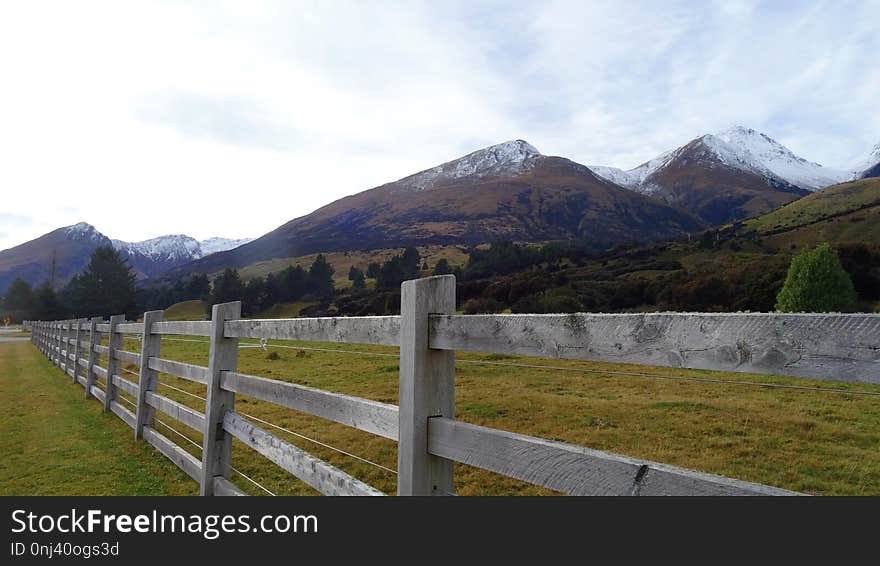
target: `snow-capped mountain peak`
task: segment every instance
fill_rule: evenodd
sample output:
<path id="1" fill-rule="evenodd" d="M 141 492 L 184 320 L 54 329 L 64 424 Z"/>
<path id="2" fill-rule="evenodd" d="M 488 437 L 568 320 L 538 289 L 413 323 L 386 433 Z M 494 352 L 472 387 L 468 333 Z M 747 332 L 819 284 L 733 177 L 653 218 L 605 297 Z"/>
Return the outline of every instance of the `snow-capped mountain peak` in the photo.
<path id="1" fill-rule="evenodd" d="M 76 224 L 62 228 L 62 229 L 67 237 L 73 240 L 101 240 L 106 237 L 93 226 L 85 222 L 81 222 Z"/>
<path id="2" fill-rule="evenodd" d="M 874 146 L 874 147 L 869 155 L 856 163 L 850 168 L 851 172 L 851 179 L 857 179 L 865 177 L 872 177 L 880 174 L 880 142 Z"/>
<path id="3" fill-rule="evenodd" d="M 736 126 L 714 135 L 728 144 L 741 161 L 756 169 L 765 169 L 777 177 L 801 188 L 813 191 L 842 181 L 847 177 L 844 172 L 826 167 L 798 156 L 789 149 L 767 135 L 752 129 L 741 126 Z"/>
<path id="4" fill-rule="evenodd" d="M 395 183 L 412 190 L 422 190 L 450 183 L 460 179 L 472 177 L 477 178 L 507 174 L 515 174 L 529 170 L 542 155 L 535 147 L 523 140 L 512 140 L 481 149 L 454 160 L 399 180 Z"/>
<path id="5" fill-rule="evenodd" d="M 218 237 L 213 237 L 200 241 L 199 243 L 203 256 L 211 255 L 211 254 L 236 248 L 254 240 L 254 238 L 233 239 Z"/>
<path id="6" fill-rule="evenodd" d="M 117 250 L 126 252 L 130 255 L 138 254 L 147 257 L 154 261 L 177 262 L 203 257 L 198 241 L 191 237 L 184 235 L 166 235 L 138 242 L 126 242 L 119 240 L 112 240 L 114 246 Z"/>
<path id="7" fill-rule="evenodd" d="M 751 128 L 737 126 L 714 134 L 706 134 L 675 150 L 669 151 L 628 171 L 600 166 L 590 167 L 597 173 L 620 185 L 646 193 L 655 192 L 656 186 L 649 181 L 651 176 L 672 161 L 688 152 L 692 156 L 706 159 L 706 163 L 719 162 L 725 166 L 753 173 L 773 182 L 782 182 L 812 191 L 843 181 L 848 175 L 844 172 L 825 167 L 800 157 L 772 138 Z"/>
<path id="8" fill-rule="evenodd" d="M 140 255 L 155 261 L 171 263 L 179 263 L 199 259 L 211 254 L 235 248 L 253 239 L 233 239 L 214 237 L 199 241 L 187 235 L 178 234 L 162 236 L 138 242 L 127 242 L 119 240 L 112 240 L 114 248 L 130 255 Z"/>

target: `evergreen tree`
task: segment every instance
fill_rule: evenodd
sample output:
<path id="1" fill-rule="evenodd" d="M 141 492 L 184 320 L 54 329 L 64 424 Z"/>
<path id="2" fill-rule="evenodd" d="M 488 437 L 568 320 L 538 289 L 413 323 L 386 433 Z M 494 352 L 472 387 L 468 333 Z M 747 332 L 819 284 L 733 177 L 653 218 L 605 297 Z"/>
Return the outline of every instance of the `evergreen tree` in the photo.
<path id="1" fill-rule="evenodd" d="M 448 262 L 445 258 L 442 258 L 437 261 L 432 275 L 444 275 L 452 273 L 452 269 Z"/>
<path id="2" fill-rule="evenodd" d="M 9 317 L 15 322 L 20 322 L 23 320 L 32 318 L 31 311 L 34 295 L 32 288 L 29 284 L 18 276 L 10 285 L 2 301 L 3 318 Z"/>
<path id="3" fill-rule="evenodd" d="M 266 282 L 262 277 L 255 277 L 247 282 L 243 290 L 242 307 L 243 316 L 252 316 L 260 312 L 263 308 L 265 298 Z"/>
<path id="4" fill-rule="evenodd" d="M 64 318 L 66 314 L 65 310 L 58 299 L 57 294 L 47 280 L 34 291 L 31 316 L 35 320 L 56 320 Z"/>
<path id="5" fill-rule="evenodd" d="M 352 290 L 362 290 L 366 287 L 365 281 L 365 277 L 364 272 L 360 269 L 354 266 L 353 265 L 350 269 L 348 276 L 348 279 L 352 281 Z"/>
<path id="6" fill-rule="evenodd" d="M 777 297 L 776 307 L 779 312 L 835 312 L 845 309 L 855 302 L 856 296 L 850 276 L 843 268 L 837 254 L 826 242 L 813 249 L 805 249 L 792 259 L 785 282 Z"/>
<path id="7" fill-rule="evenodd" d="M 366 277 L 374 279 L 377 279 L 379 276 L 381 268 L 380 264 L 376 262 L 371 262 L 368 266 L 366 272 Z"/>
<path id="8" fill-rule="evenodd" d="M 89 263 L 83 272 L 72 279 L 66 287 L 63 294 L 74 315 L 78 317 L 107 316 L 114 314 L 123 314 L 134 315 L 136 311 L 135 288 L 135 277 L 131 272 L 129 264 L 116 250 L 109 246 L 103 246 L 94 250 Z"/>
<path id="9" fill-rule="evenodd" d="M 242 300 L 244 293 L 244 286 L 237 270 L 228 268 L 227 267 L 221 275 L 214 280 L 210 302 L 211 305 L 216 304 L 238 301 Z"/>
<path id="10" fill-rule="evenodd" d="M 185 286 L 185 300 L 193 300 L 198 299 L 205 300 L 209 295 L 211 291 L 211 286 L 209 278 L 206 274 L 195 274 L 187 282 Z"/>
<path id="11" fill-rule="evenodd" d="M 291 302 L 300 299 L 308 290 L 308 273 L 299 265 L 286 267 L 278 276 L 278 293 L 276 302 Z"/>
<path id="12" fill-rule="evenodd" d="M 403 280 L 415 279 L 419 278 L 420 266 L 420 255 L 417 249 L 412 247 L 408 247 L 404 251 L 403 255 L 401 257 L 401 261 L 403 273 Z"/>
<path id="13" fill-rule="evenodd" d="M 334 293 L 334 284 L 333 279 L 334 269 L 327 261 L 323 254 L 319 254 L 315 259 L 309 271 L 308 278 L 308 283 L 309 291 L 319 297 L 324 298 L 331 297 Z"/>

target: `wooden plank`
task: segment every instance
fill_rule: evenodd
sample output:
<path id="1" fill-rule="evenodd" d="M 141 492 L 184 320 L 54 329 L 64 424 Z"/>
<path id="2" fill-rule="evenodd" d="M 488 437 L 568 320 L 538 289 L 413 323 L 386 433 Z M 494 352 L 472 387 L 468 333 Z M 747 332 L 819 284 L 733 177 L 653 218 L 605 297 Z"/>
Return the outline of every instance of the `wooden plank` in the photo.
<path id="1" fill-rule="evenodd" d="M 156 390 L 158 379 L 158 375 L 156 371 L 150 368 L 148 363 L 142 363 L 139 370 L 138 393 L 136 407 L 135 439 L 140 438 L 145 428 L 151 426 L 153 422 L 154 409 L 146 403 L 146 396 L 147 392 Z M 149 360 L 152 356 L 159 357 L 161 350 L 161 337 L 152 333 L 153 325 L 161 322 L 164 310 L 157 310 L 144 313 L 143 322 L 144 326 L 142 338 L 141 360 Z"/>
<path id="2" fill-rule="evenodd" d="M 205 417 L 204 414 L 182 404 L 148 390 L 146 394 L 146 400 L 147 404 L 180 422 L 200 432 L 204 432 Z"/>
<path id="3" fill-rule="evenodd" d="M 96 398 L 99 402 L 104 403 L 106 397 L 105 392 L 100 389 L 97 385 L 92 385 L 90 389 L 90 395 Z"/>
<path id="4" fill-rule="evenodd" d="M 77 383 L 78 383 L 84 387 L 85 387 L 86 383 L 86 380 L 84 376 L 79 376 L 75 379 L 77 379 Z M 71 375 L 72 376 L 73 375 L 69 374 L 67 375 Z"/>
<path id="5" fill-rule="evenodd" d="M 561 492 L 575 495 L 799 495 L 795 492 L 636 459 L 568 444 L 488 428 L 440 417 L 429 419 L 428 451 L 436 455 Z"/>
<path id="6" fill-rule="evenodd" d="M 143 334 L 143 323 L 129 322 L 127 323 L 122 323 L 117 326 L 117 331 L 124 334 Z"/>
<path id="7" fill-rule="evenodd" d="M 200 496 L 213 496 L 214 478 L 218 476 L 229 479 L 231 467 L 231 436 L 222 432 L 223 414 L 234 409 L 234 392 L 222 389 L 220 382 L 222 371 L 236 371 L 238 356 L 238 339 L 223 337 L 224 321 L 240 318 L 241 302 L 233 302 L 213 305 L 212 312 L 209 359 L 209 372 L 206 387 L 207 391 L 205 407 L 205 422 L 202 451 L 202 476 L 200 480 Z"/>
<path id="8" fill-rule="evenodd" d="M 116 349 L 113 354 L 115 359 L 122 362 L 136 365 L 140 366 L 140 354 L 133 352 L 122 350 Z"/>
<path id="9" fill-rule="evenodd" d="M 699 369 L 788 375 L 846 381 L 880 383 L 880 314 L 765 314 L 646 313 L 640 314 L 498 315 L 433 315 L 430 324 L 430 347 L 435 348 L 601 361 Z"/>
<path id="10" fill-rule="evenodd" d="M 231 482 L 225 478 L 221 477 L 214 477 L 214 495 L 217 496 L 248 496 Z"/>
<path id="11" fill-rule="evenodd" d="M 148 361 L 148 367 L 153 370 L 196 382 L 206 384 L 208 379 L 208 368 L 204 367 L 155 357 L 151 357 Z"/>
<path id="12" fill-rule="evenodd" d="M 93 373 L 98 376 L 105 379 L 106 381 L 107 375 L 107 370 L 101 366 L 95 365 L 93 368 Z"/>
<path id="13" fill-rule="evenodd" d="M 370 316 L 368 317 L 332 317 L 265 320 L 231 320 L 226 322 L 224 336 L 242 338 L 260 338 L 284 340 L 390 345 L 399 345 L 400 316 Z"/>
<path id="14" fill-rule="evenodd" d="M 107 355 L 109 352 L 109 347 L 98 344 L 95 344 L 93 347 L 94 351 L 100 355 Z M 109 328 L 109 324 L 107 325 L 102 325 Z M 96 325 L 99 326 L 103 326 L 101 325 Z"/>
<path id="15" fill-rule="evenodd" d="M 115 398 L 112 382 L 108 377 L 119 372 L 120 362 L 114 358 L 114 351 L 122 346 L 123 336 L 118 331 L 118 326 L 126 319 L 124 314 L 110 316 L 109 322 L 107 356 L 107 370 L 104 375 L 105 385 L 104 409 L 105 413 L 110 411 L 110 402 Z M 86 388 L 87 392 L 91 390 L 91 386 L 93 378 L 93 374 L 88 375 L 89 384 Z"/>
<path id="16" fill-rule="evenodd" d="M 138 385 L 133 382 L 126 379 L 118 375 L 112 375 L 112 382 L 114 386 L 128 394 L 136 398 L 138 395 Z"/>
<path id="17" fill-rule="evenodd" d="M 68 368 L 70 369 L 65 370 L 65 374 L 66 373 L 74 379 L 78 379 L 77 378 L 74 373 L 73 368 Z"/>
<path id="18" fill-rule="evenodd" d="M 74 362 L 73 367 L 73 381 L 75 382 L 79 374 L 80 368 L 81 367 L 79 362 L 80 358 L 80 352 L 82 343 L 81 340 L 81 326 L 84 319 L 76 319 L 75 326 L 74 356 L 72 358 Z"/>
<path id="19" fill-rule="evenodd" d="M 455 278 L 451 274 L 403 282 L 401 290 L 399 407 L 398 474 L 398 495 L 446 495 L 454 492 L 453 462 L 427 452 L 428 418 L 434 416 L 454 417 L 454 351 L 429 350 L 428 339 L 429 313 L 455 313 Z"/>
<path id="20" fill-rule="evenodd" d="M 146 440 L 181 469 L 196 481 L 200 480 L 202 463 L 196 458 L 175 444 L 173 442 L 150 426 L 144 426 L 142 431 L 143 437 Z"/>
<path id="21" fill-rule="evenodd" d="M 89 364 L 89 360 L 86 358 L 79 358 L 78 363 L 81 367 L 88 368 Z"/>
<path id="22" fill-rule="evenodd" d="M 228 390 L 343 424 L 393 440 L 397 440 L 398 432 L 398 408 L 393 405 L 280 381 L 233 372 L 224 371 L 221 376 L 221 388 Z"/>
<path id="23" fill-rule="evenodd" d="M 97 330 L 101 332 L 109 332 L 110 328 L 108 323 L 99 323 L 97 326 Z"/>
<path id="24" fill-rule="evenodd" d="M 111 401 L 110 407 L 112 412 L 115 414 L 129 426 L 134 429 L 136 425 L 136 415 L 116 401 Z"/>
<path id="25" fill-rule="evenodd" d="M 165 321 L 154 324 L 151 333 L 165 335 L 169 334 L 178 335 L 203 336 L 210 336 L 211 332 L 211 321 Z"/>
<path id="26" fill-rule="evenodd" d="M 385 494 L 323 461 L 314 457 L 295 446 L 271 434 L 243 418 L 233 411 L 226 411 L 223 420 L 223 429 L 273 462 L 323 494 L 337 496 L 345 495 L 366 496 L 380 496 Z"/>

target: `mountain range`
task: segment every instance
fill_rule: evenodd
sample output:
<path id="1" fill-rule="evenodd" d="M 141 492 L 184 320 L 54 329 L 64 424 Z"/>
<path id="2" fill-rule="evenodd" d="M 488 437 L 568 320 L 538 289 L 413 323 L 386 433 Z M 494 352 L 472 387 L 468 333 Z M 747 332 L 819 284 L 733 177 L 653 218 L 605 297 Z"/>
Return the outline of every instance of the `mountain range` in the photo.
<path id="1" fill-rule="evenodd" d="M 209 238 L 200 242 L 186 235 L 169 235 L 134 243 L 110 239 L 88 223 L 83 222 L 57 229 L 31 241 L 0 252 L 0 292 L 5 291 L 6 287 L 18 276 L 33 285 L 48 281 L 58 288 L 86 266 L 94 249 L 101 246 L 111 246 L 118 250 L 131 264 L 137 277 L 142 280 L 160 275 L 169 269 L 183 265 L 197 259 L 247 243 L 250 239 Z"/>
<path id="2" fill-rule="evenodd" d="M 0 293 L 16 275 L 34 283 L 50 278 L 59 285 L 83 267 L 96 245 L 113 245 L 127 257 L 141 280 L 170 280 L 193 273 L 213 274 L 227 267 L 240 268 L 260 261 L 301 256 L 310 253 L 439 244 L 474 245 L 503 239 L 520 241 L 579 240 L 605 246 L 620 242 L 668 240 L 712 226 L 749 218 L 776 209 L 824 187 L 845 181 L 880 175 L 880 145 L 849 171 L 836 170 L 804 159 L 763 133 L 740 126 L 716 133 L 704 135 L 629 170 L 605 166 L 586 166 L 562 157 L 545 155 L 525 140 L 514 140 L 487 147 L 413 175 L 343 198 L 289 222 L 254 240 L 211 239 L 200 242 L 185 235 L 172 235 L 134 243 L 111 240 L 86 223 L 63 228 L 0 253 Z"/>

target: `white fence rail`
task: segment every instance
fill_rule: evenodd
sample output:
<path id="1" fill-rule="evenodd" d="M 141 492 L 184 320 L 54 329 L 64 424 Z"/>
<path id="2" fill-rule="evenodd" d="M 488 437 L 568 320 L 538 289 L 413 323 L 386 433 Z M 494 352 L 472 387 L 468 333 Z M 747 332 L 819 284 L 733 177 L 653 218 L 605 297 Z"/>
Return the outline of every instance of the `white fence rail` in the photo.
<path id="1" fill-rule="evenodd" d="M 461 350 L 802 376 L 880 384 L 880 315 L 683 314 L 455 315 L 455 278 L 442 275 L 403 283 L 401 316 L 267 320 L 241 320 L 239 303 L 214 305 L 211 321 L 162 322 L 162 311 L 147 312 L 142 323 L 126 322 L 120 314 L 105 322 L 99 320 L 27 321 L 35 345 L 90 395 L 103 402 L 105 411 L 114 413 L 197 482 L 203 495 L 243 495 L 229 479 L 233 436 L 318 491 L 332 495 L 383 495 L 379 491 L 266 431 L 232 408 L 237 393 L 359 429 L 398 442 L 398 495 L 443 495 L 454 493 L 452 462 L 464 463 L 571 495 L 793 495 L 790 491 L 461 422 L 454 419 L 454 350 Z M 242 338 L 319 341 L 400 346 L 399 406 L 237 372 L 238 339 Z M 210 337 L 209 365 L 205 367 L 161 358 L 161 336 L 170 334 Z M 197 411 L 156 392 L 159 372 L 207 385 L 205 412 Z M 203 434 L 201 462 L 153 427 L 157 411 Z M 138 383 L 120 376 L 120 361 L 140 367 Z M 140 336 L 141 353 L 122 350 L 124 335 Z M 138 400 L 134 413 L 118 402 L 119 390 Z M 99 355 L 108 356 L 108 368 L 98 365 Z M 104 391 L 95 378 L 104 378 Z M 107 334 L 108 346 L 100 343 Z"/>

